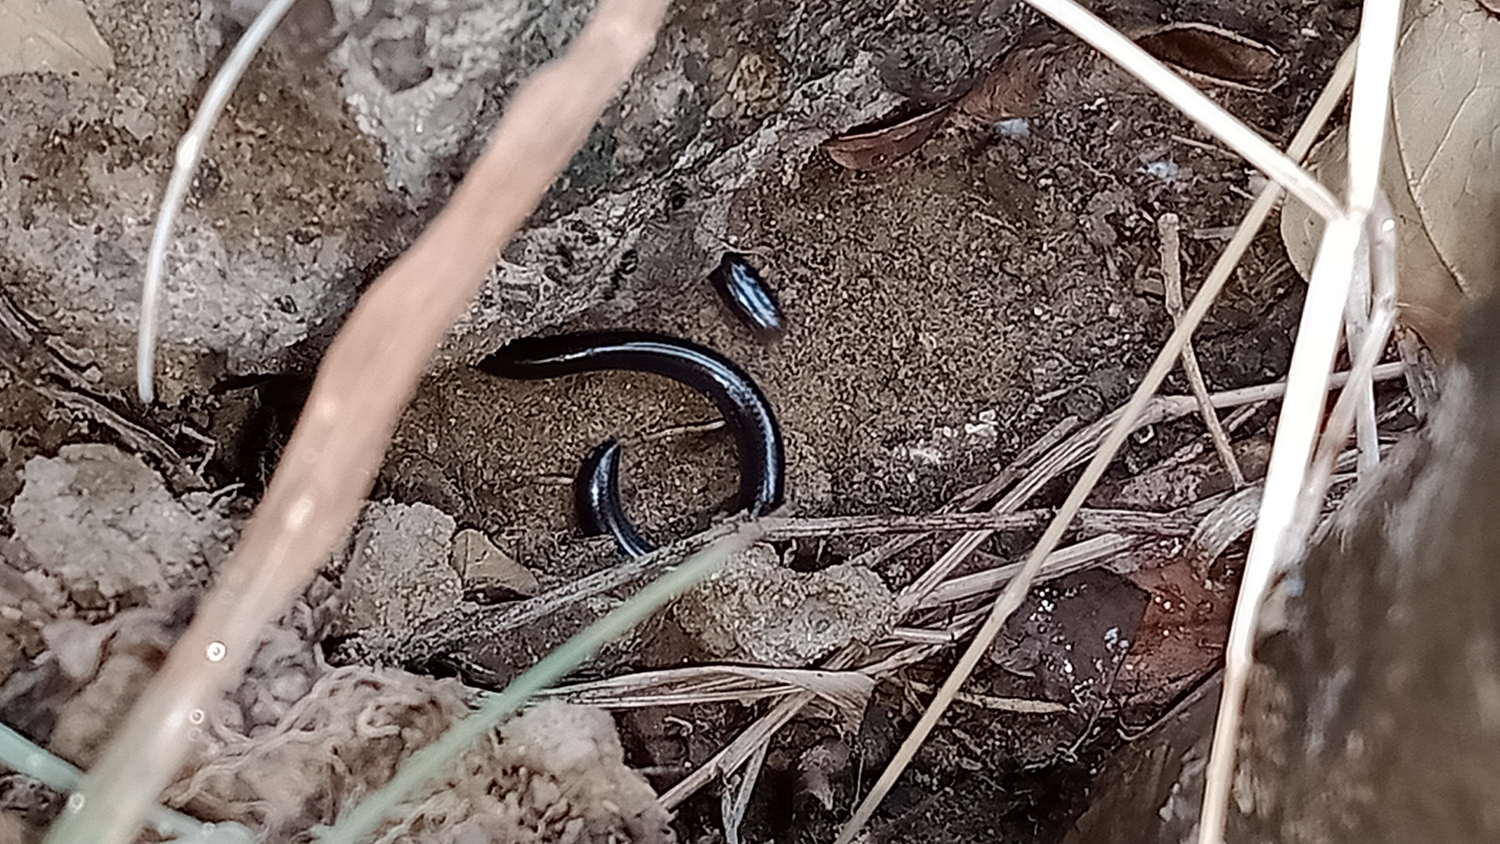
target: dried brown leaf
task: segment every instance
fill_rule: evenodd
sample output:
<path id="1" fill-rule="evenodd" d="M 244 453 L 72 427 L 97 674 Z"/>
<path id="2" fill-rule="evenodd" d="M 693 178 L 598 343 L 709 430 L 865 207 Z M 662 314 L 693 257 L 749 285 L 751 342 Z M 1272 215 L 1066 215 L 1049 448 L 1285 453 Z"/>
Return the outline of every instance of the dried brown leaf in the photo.
<path id="1" fill-rule="evenodd" d="M 1133 34 L 1132 39 L 1144 50 L 1163 62 L 1169 64 L 1193 81 L 1265 93 L 1275 88 L 1283 79 L 1283 62 L 1279 53 L 1269 46 L 1230 31 L 1204 23 L 1180 22 Z"/>
<path id="2" fill-rule="evenodd" d="M 1016 117 L 1035 117 L 1041 110 L 1043 95 L 1043 81 L 1055 60 L 1063 53 L 1063 47 L 1050 41 L 1019 45 L 1008 53 L 986 77 L 958 102 L 956 108 L 962 114 L 987 122 Z"/>
<path id="3" fill-rule="evenodd" d="M 885 169 L 921 146 L 939 127 L 950 111 L 950 105 L 944 105 L 923 112 L 890 125 L 880 126 L 851 132 L 825 141 L 823 147 L 835 162 L 848 169 L 864 171 Z"/>

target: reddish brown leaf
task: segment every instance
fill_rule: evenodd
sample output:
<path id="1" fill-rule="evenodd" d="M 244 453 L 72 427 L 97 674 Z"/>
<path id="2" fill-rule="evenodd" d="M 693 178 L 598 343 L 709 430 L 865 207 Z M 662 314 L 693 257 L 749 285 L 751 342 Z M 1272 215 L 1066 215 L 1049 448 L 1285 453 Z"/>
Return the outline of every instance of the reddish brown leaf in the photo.
<path id="1" fill-rule="evenodd" d="M 823 146 L 836 163 L 849 169 L 865 171 L 884 169 L 921 146 L 937 129 L 949 113 L 951 106 L 943 105 L 890 125 L 876 125 L 870 128 L 864 128 L 827 140 Z"/>
<path id="2" fill-rule="evenodd" d="M 1116 679 L 1116 688 L 1134 705 L 1164 705 L 1221 663 L 1236 595 L 1234 587 L 1205 580 L 1197 572 L 1193 555 L 1182 555 L 1162 566 L 1138 571 L 1128 577 L 1151 597 L 1129 652 Z"/>
<path id="3" fill-rule="evenodd" d="M 1273 48 L 1232 32 L 1203 23 L 1186 22 L 1172 24 L 1132 35 L 1132 39 L 1143 49 L 1158 59 L 1173 66 L 1190 79 L 1222 86 L 1260 92 L 1272 90 L 1283 80 L 1281 55 Z"/>
<path id="4" fill-rule="evenodd" d="M 1024 42 L 1008 53 L 994 70 L 958 102 L 957 109 L 963 114 L 988 122 L 1009 118 L 1035 116 L 1041 111 L 1042 98 L 1042 80 L 1063 49 L 1058 45 L 1044 40 L 1028 44 Z"/>

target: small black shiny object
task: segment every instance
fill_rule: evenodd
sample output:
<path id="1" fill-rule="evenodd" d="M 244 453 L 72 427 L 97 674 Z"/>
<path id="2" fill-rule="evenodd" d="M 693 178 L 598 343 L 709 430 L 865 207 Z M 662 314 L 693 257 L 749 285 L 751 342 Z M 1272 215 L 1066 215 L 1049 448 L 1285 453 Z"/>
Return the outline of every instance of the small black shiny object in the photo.
<path id="1" fill-rule="evenodd" d="M 725 419 L 736 441 L 740 478 L 737 507 L 748 510 L 751 516 L 760 516 L 778 507 L 784 501 L 785 455 L 780 429 L 766 397 L 744 371 L 719 353 L 683 339 L 646 332 L 598 332 L 515 340 L 479 363 L 480 370 L 506 379 L 539 380 L 602 370 L 627 370 L 661 375 L 687 385 L 710 399 Z M 619 445 L 607 442 L 590 453 L 575 484 L 575 501 L 583 530 L 613 535 L 622 552 L 636 557 L 655 548 L 635 531 L 621 511 L 618 487 Z"/>
<path id="2" fill-rule="evenodd" d="M 725 304 L 738 320 L 747 326 L 760 341 L 769 343 L 780 339 L 786 333 L 786 320 L 775 292 L 744 255 L 726 252 L 718 268 L 711 273 L 709 279 Z"/>

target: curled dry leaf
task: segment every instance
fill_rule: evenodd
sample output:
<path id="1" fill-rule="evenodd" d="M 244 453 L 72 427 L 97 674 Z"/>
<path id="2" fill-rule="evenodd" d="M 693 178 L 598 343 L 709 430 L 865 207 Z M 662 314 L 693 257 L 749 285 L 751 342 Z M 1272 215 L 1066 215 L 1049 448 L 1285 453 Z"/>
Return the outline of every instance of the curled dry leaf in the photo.
<path id="1" fill-rule="evenodd" d="M 1258 92 L 1266 92 L 1275 88 L 1283 80 L 1281 55 L 1271 47 L 1238 34 L 1205 23 L 1184 22 L 1171 24 L 1130 35 L 1133 41 L 1149 54 L 1180 71 L 1184 76 L 1193 81 Z"/>
<path id="2" fill-rule="evenodd" d="M 864 171 L 882 170 L 919 148 L 939 127 L 951 109 L 951 105 L 943 105 L 890 124 L 877 123 L 830 139 L 822 145 L 835 162 L 848 169 Z"/>
<path id="3" fill-rule="evenodd" d="M 1251 531 L 1254 527 L 1261 501 L 1261 487 L 1252 485 L 1227 498 L 1199 523 L 1192 537 L 1192 544 L 1199 554 L 1197 562 L 1201 573 L 1237 540 Z"/>
<path id="4" fill-rule="evenodd" d="M 1494 235 L 1500 216 L 1500 146 L 1495 139 L 1495 115 L 1500 112 L 1500 22 L 1469 0 L 1422 0 L 1408 4 L 1394 67 L 1392 112 L 1393 140 L 1385 145 L 1381 181 L 1398 224 L 1398 270 L 1400 319 L 1444 359 L 1452 357 L 1459 313 L 1467 298 L 1483 296 L 1495 288 L 1500 264 L 1500 239 Z M 1282 234 L 1293 263 L 1307 278 L 1323 223 L 1298 202 L 1288 201 L 1282 220 Z M 1346 179 L 1346 133 L 1339 129 L 1315 149 L 1310 157 L 1316 174 L 1337 192 Z"/>
<path id="5" fill-rule="evenodd" d="M 957 110 L 964 115 L 986 122 L 1019 117 L 1033 117 L 1040 113 L 1043 99 L 1043 81 L 1050 68 L 1064 51 L 1063 47 L 1055 42 L 1036 39 L 1025 39 L 1022 43 L 1008 53 L 987 76 L 957 103 Z"/>

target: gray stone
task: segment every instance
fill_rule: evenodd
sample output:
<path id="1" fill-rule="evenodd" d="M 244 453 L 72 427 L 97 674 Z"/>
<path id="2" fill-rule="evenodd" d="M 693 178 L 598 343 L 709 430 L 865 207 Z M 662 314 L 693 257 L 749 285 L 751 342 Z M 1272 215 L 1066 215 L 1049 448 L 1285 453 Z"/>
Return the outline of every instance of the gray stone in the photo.
<path id="1" fill-rule="evenodd" d="M 459 574 L 466 592 L 503 589 L 527 596 L 535 595 L 539 589 L 539 582 L 534 574 L 496 546 L 482 531 L 467 528 L 454 535 L 452 559 L 453 567 Z"/>

